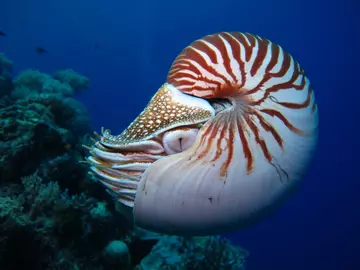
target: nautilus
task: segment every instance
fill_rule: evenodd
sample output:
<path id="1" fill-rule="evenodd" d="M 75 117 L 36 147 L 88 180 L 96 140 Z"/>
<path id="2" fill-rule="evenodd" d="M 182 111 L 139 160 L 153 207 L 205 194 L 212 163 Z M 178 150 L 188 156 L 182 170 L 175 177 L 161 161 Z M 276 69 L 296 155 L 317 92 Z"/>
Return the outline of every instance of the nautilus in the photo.
<path id="1" fill-rule="evenodd" d="M 313 90 L 309 80 L 297 61 L 277 44 L 256 35 L 237 32 L 222 32 L 203 37 L 187 46 L 175 59 L 168 73 L 166 80 L 136 119 L 119 135 L 112 135 L 109 130 L 103 130 L 91 148 L 87 161 L 90 165 L 90 171 L 116 198 L 121 203 L 131 208 L 135 224 L 145 229 L 166 234 L 183 235 L 208 235 L 224 233 L 243 228 L 257 222 L 283 204 L 297 188 L 308 168 L 316 148 L 318 133 L 318 111 Z"/>

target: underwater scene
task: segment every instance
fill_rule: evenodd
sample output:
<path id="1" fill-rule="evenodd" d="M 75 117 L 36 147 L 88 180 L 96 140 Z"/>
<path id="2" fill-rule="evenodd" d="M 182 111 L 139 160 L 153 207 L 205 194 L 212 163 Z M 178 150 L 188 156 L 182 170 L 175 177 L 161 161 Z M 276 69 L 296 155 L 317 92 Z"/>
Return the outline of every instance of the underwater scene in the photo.
<path id="1" fill-rule="evenodd" d="M 2 0 L 0 11 L 0 270 L 299 270 L 360 270 L 359 157 L 360 145 L 358 120 L 360 116 L 358 76 L 360 21 L 357 4 L 352 1 L 218 0 L 148 1 L 52 0 Z"/>

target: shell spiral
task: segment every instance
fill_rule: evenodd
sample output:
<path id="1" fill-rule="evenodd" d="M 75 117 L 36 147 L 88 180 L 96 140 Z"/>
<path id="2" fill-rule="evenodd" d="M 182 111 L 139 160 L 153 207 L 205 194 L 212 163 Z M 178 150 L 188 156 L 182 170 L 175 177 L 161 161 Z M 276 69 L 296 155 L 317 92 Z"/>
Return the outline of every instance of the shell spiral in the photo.
<path id="1" fill-rule="evenodd" d="M 160 87 L 143 111 L 122 133 L 116 136 L 105 130 L 90 150 L 90 155 L 87 159 L 93 175 L 115 195 L 118 201 L 132 208 L 136 225 L 156 232 L 181 235 L 203 235 L 218 234 L 250 225 L 279 207 L 296 189 L 306 171 L 316 147 L 318 128 L 318 111 L 313 90 L 307 77 L 297 61 L 278 45 L 252 34 L 224 32 L 207 36 L 192 43 L 182 51 L 171 66 L 166 83 Z"/>
<path id="2" fill-rule="evenodd" d="M 192 146 L 182 152 L 159 159 L 145 170 L 138 186 L 134 208 L 135 223 L 145 228 L 165 233 L 198 235 L 217 234 L 249 225 L 263 217 L 276 208 L 293 193 L 306 171 L 316 146 L 318 129 L 318 113 L 313 90 L 307 77 L 297 61 L 279 46 L 266 39 L 246 33 L 224 32 L 207 36 L 192 43 L 181 52 L 172 65 L 168 74 L 167 83 L 185 94 L 206 100 L 216 109 L 216 114 L 203 123 Z"/>

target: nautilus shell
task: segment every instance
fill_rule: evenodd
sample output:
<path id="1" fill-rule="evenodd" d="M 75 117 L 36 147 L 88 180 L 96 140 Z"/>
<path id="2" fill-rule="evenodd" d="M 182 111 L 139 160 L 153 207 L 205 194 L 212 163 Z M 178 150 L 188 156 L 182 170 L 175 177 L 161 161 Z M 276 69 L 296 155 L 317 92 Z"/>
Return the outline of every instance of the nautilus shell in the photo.
<path id="1" fill-rule="evenodd" d="M 318 130 L 318 112 L 312 87 L 300 65 L 278 45 L 258 36 L 245 33 L 232 33 L 222 32 L 199 39 L 185 48 L 172 64 L 166 81 L 155 94 L 141 114 L 118 136 L 113 135 L 107 130 L 103 131 L 99 139 L 91 148 L 88 159 L 93 175 L 115 195 L 118 201 L 132 208 L 135 222 L 140 227 L 161 233 L 183 235 L 209 235 L 232 231 L 252 224 L 274 210 L 293 193 L 307 169 L 316 146 Z"/>

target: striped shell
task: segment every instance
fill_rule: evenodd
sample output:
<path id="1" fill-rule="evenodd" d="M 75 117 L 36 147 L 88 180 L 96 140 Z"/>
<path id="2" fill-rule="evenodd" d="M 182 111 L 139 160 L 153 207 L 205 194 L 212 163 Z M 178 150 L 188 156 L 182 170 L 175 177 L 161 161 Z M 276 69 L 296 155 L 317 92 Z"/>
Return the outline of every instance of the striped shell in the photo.
<path id="1" fill-rule="evenodd" d="M 188 47 L 177 57 L 170 70 L 167 81 L 183 92 L 192 95 L 208 99 L 213 98 L 227 98 L 232 100 L 241 112 L 236 117 L 235 124 L 238 131 L 246 161 L 246 169 L 249 174 L 253 170 L 254 158 L 259 150 L 268 162 L 273 162 L 271 148 L 278 147 L 283 150 L 286 137 L 285 133 L 289 131 L 297 135 L 312 135 L 317 123 L 317 109 L 312 88 L 303 70 L 295 60 L 277 45 L 254 35 L 238 33 L 222 33 L 211 35 L 195 42 Z M 295 123 L 300 117 L 313 119 L 314 126 L 309 122 L 310 128 L 298 126 L 305 123 Z M 254 139 L 258 147 L 249 147 Z M 224 129 L 223 132 L 229 132 L 236 127 L 229 129 Z M 213 140 L 212 136 L 206 135 L 209 141 Z M 274 142 L 277 146 L 271 146 Z M 281 132 L 285 127 L 285 131 Z"/>
<path id="2" fill-rule="evenodd" d="M 146 152 L 151 155 L 161 155 L 154 161 L 139 162 L 147 165 L 133 182 L 137 183 L 132 205 L 135 221 L 138 226 L 158 232 L 182 235 L 202 235 L 217 234 L 247 226 L 255 222 L 275 209 L 292 194 L 306 171 L 316 146 L 318 125 L 318 114 L 313 91 L 304 71 L 294 59 L 279 46 L 265 39 L 249 34 L 225 32 L 204 37 L 190 44 L 175 60 L 168 74 L 167 80 L 137 119 L 119 136 L 112 136 L 106 131 L 97 145 L 113 150 Z M 116 188 L 118 179 L 106 183 Z M 122 198 L 123 185 L 122 189 L 112 189 Z M 104 164 L 95 153 L 92 160 Z M 182 147 L 182 140 L 188 141 L 187 147 Z M 112 169 L 100 169 L 113 175 Z M 173 152 L 166 151 L 172 144 Z M 116 164 L 116 160 L 112 158 L 112 164 Z"/>

